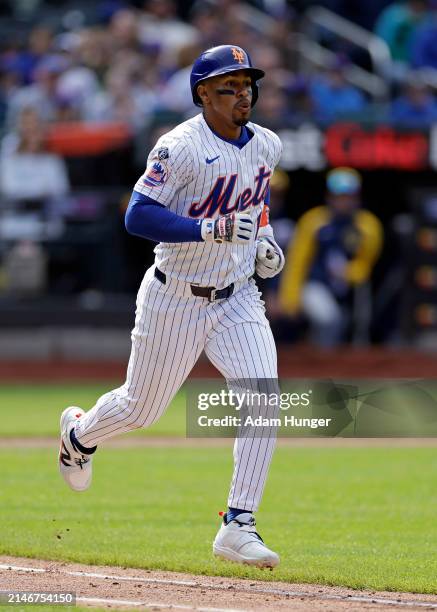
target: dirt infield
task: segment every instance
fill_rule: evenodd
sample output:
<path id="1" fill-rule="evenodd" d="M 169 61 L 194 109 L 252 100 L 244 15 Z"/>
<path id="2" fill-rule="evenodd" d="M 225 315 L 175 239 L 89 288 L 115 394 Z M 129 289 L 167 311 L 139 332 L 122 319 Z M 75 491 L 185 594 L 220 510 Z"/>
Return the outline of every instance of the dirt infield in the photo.
<path id="1" fill-rule="evenodd" d="M 346 347 L 330 351 L 321 351 L 305 345 L 288 348 L 279 347 L 278 360 L 280 377 L 299 378 L 320 378 L 324 377 L 343 378 L 404 378 L 408 377 L 433 378 L 437 377 L 437 354 L 414 351 L 409 349 L 390 349 L 379 347 L 362 349 Z M 55 361 L 0 361 L 0 382 L 34 382 L 118 380 L 122 381 L 125 375 L 126 363 L 102 361 L 81 361 L 69 362 L 59 360 Z M 192 370 L 191 378 L 216 378 L 220 374 L 203 356 Z"/>
<path id="2" fill-rule="evenodd" d="M 306 611 L 320 610 L 327 611 L 388 610 L 392 608 L 416 610 L 437 609 L 437 596 L 403 593 L 362 591 L 327 586 L 223 578 L 127 568 L 93 566 L 0 556 L 0 590 L 31 591 L 76 592 L 77 604 L 116 609 L 123 608 L 174 609 L 240 612 L 247 610 L 293 610 Z"/>

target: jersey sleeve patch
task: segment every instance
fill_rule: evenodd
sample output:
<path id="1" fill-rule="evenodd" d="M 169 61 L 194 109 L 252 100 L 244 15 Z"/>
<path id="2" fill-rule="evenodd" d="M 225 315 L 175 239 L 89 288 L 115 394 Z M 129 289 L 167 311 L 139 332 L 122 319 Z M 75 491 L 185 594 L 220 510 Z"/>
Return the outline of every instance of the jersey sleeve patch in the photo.
<path id="1" fill-rule="evenodd" d="M 148 166 L 142 179 L 143 183 L 149 187 L 158 187 L 164 185 L 168 177 L 168 168 L 165 162 L 161 161 L 152 161 Z"/>
<path id="2" fill-rule="evenodd" d="M 190 182 L 193 172 L 192 155 L 189 147 L 186 142 L 185 138 L 171 138 L 164 134 L 158 141 L 148 155 L 146 169 L 135 185 L 135 190 L 150 197 L 164 206 L 171 204 L 177 192 Z"/>
<path id="3" fill-rule="evenodd" d="M 156 153 L 156 157 L 160 160 L 164 160 L 169 158 L 169 151 L 168 147 L 161 147 L 157 149 Z"/>
<path id="4" fill-rule="evenodd" d="M 155 160 L 162 161 L 170 158 L 170 152 L 168 147 L 166 146 L 159 146 L 161 147 L 157 147 L 152 150 L 149 156 L 149 160 Z"/>

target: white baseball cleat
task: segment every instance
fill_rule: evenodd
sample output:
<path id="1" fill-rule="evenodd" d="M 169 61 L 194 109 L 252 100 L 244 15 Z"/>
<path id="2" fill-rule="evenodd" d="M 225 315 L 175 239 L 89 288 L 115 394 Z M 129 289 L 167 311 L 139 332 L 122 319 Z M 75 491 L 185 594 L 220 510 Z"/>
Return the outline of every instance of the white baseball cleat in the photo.
<path id="1" fill-rule="evenodd" d="M 217 534 L 213 544 L 213 554 L 227 560 L 235 562 L 263 568 L 272 568 L 278 565 L 280 561 L 279 556 L 265 545 L 262 539 L 257 532 L 255 527 L 256 523 L 252 514 L 248 512 L 239 514 L 235 519 L 227 523 L 225 514 L 222 526 Z"/>
<path id="2" fill-rule="evenodd" d="M 92 455 L 81 453 L 71 440 L 70 433 L 78 419 L 86 413 L 78 407 L 69 407 L 63 411 L 60 421 L 61 437 L 59 457 L 59 466 L 60 472 L 68 486 L 75 491 L 84 491 L 90 487 L 92 476 Z"/>

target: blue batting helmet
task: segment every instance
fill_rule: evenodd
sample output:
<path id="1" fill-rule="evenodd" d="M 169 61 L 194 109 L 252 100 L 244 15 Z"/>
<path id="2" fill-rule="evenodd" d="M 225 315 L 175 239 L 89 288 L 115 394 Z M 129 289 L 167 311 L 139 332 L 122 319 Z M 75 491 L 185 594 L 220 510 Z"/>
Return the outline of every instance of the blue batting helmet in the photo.
<path id="1" fill-rule="evenodd" d="M 233 45 L 222 45 L 204 51 L 195 61 L 191 72 L 190 83 L 194 103 L 198 106 L 202 106 L 201 100 L 197 93 L 197 88 L 200 83 L 211 77 L 221 75 L 239 70 L 248 70 L 252 78 L 252 100 L 251 105 L 254 106 L 258 97 L 258 90 L 257 81 L 265 75 L 264 71 L 253 67 L 250 57 L 241 47 Z"/>

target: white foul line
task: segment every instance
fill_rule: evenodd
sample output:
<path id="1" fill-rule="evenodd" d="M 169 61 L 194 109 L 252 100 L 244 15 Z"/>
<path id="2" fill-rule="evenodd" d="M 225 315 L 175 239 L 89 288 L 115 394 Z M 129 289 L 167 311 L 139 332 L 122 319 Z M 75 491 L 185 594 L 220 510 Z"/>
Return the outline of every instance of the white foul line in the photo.
<path id="1" fill-rule="evenodd" d="M 30 572 L 41 573 L 46 573 L 47 571 L 46 569 L 36 568 L 27 568 L 19 566 L 16 566 L 4 564 L 0 564 L 0 569 L 11 570 Z"/>
<path id="2" fill-rule="evenodd" d="M 146 583 L 150 583 L 159 584 L 159 583 L 172 585 L 179 586 L 183 586 L 194 587 L 199 586 L 199 582 L 184 580 L 177 580 L 146 578 L 138 578 L 127 576 L 109 575 L 110 578 L 122 580 L 127 581 L 140 581 Z M 98 573 L 75 571 L 66 571 L 63 573 L 68 573 L 68 575 L 77 576 L 82 576 L 108 580 L 108 576 L 104 574 Z M 1 564 L 0 567 L 1 570 Z"/>
<path id="3" fill-rule="evenodd" d="M 94 603 L 119 605 L 124 606 L 129 606 L 136 607 L 141 606 L 148 607 L 144 602 L 135 601 L 131 600 L 121 600 L 105 598 L 97 598 L 95 597 L 91 598 L 87 597 L 77 596 L 76 598 L 76 602 Z"/>
<path id="4" fill-rule="evenodd" d="M 121 600 L 106 598 L 92 598 L 79 596 L 76 597 L 76 601 L 88 603 L 102 603 L 114 605 L 128 606 L 158 609 L 157 608 L 165 609 L 172 608 L 170 609 L 192 610 L 198 612 L 247 612 L 244 610 L 203 607 L 195 607 L 187 605 L 168 603 L 143 602 L 130 600 Z"/>
<path id="5" fill-rule="evenodd" d="M 337 595 L 325 593 L 319 593 L 315 594 L 303 591 L 293 591 L 277 589 L 265 589 L 258 587 L 243 588 L 239 587 L 233 592 L 257 593 L 293 597 L 305 597 L 310 599 L 348 601 L 405 607 L 423 607 L 431 609 L 437 609 L 437 602 L 413 601 L 401 601 L 390 599 L 353 595 Z M 138 577 L 100 574 L 102 573 L 73 571 L 57 569 L 56 571 L 65 575 L 89 577 L 107 580 L 112 579 L 124 581 L 130 581 L 178 586 L 199 587 L 211 590 L 228 590 L 227 585 L 202 585 L 195 581 L 181 580 L 161 579 Z M 4 564 L 0 564 L 0 569 L 36 573 L 50 573 L 50 571 L 42 568 L 33 568 Z M 187 608 L 192 609 L 212 612 L 221 610 L 212 608 Z M 137 604 L 130 602 L 134 605 L 146 605 L 143 603 Z M 226 612 L 232 612 L 232 611 L 226 608 Z"/>

